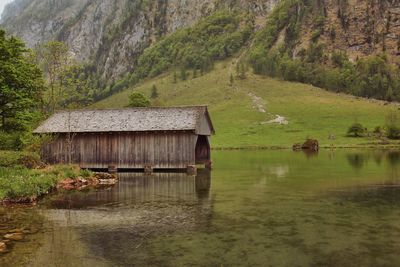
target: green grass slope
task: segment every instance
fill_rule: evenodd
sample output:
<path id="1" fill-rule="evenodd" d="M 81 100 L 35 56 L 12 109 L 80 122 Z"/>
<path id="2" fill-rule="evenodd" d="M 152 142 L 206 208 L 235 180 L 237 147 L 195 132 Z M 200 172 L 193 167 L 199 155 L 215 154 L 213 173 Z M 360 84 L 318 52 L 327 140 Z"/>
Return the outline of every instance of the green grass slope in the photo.
<path id="1" fill-rule="evenodd" d="M 235 80 L 234 84 L 230 86 L 229 77 L 235 68 L 232 61 L 217 64 L 214 70 L 198 78 L 191 78 L 186 81 L 173 82 L 173 73 L 169 73 L 141 83 L 134 88 L 121 92 L 93 105 L 94 108 L 119 108 L 127 106 L 129 95 L 135 90 L 150 96 L 152 86 L 156 85 L 160 94 L 156 102 L 166 106 L 193 105 L 203 104 L 208 105 L 216 130 L 216 134 L 211 141 L 214 148 L 276 147 L 291 147 L 294 143 L 301 142 L 308 138 L 317 138 L 323 146 L 368 146 L 377 144 L 378 140 L 371 137 L 359 138 L 350 138 L 345 136 L 349 126 L 356 121 L 362 124 L 370 130 L 385 124 L 385 118 L 390 111 L 398 109 L 397 105 L 386 105 L 379 101 L 360 99 L 351 96 L 334 94 L 305 84 L 286 82 L 259 76 L 248 73 L 246 80 Z M 276 115 L 284 116 L 288 121 L 289 125 L 281 125 L 267 122 L 274 119 Z M 334 135 L 336 140 L 330 140 L 329 135 Z M 265 108 L 265 113 L 260 110 Z"/>

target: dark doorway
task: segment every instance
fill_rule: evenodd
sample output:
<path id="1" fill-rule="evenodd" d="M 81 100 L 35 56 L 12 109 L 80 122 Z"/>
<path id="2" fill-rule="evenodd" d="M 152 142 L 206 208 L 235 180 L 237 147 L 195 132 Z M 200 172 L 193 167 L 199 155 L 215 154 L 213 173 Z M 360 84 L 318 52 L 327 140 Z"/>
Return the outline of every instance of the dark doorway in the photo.
<path id="1" fill-rule="evenodd" d="M 203 135 L 199 135 L 198 138 L 196 145 L 195 151 L 196 155 L 195 156 L 196 164 L 204 164 L 209 162 L 210 160 L 210 145 L 208 139 L 208 137 Z"/>

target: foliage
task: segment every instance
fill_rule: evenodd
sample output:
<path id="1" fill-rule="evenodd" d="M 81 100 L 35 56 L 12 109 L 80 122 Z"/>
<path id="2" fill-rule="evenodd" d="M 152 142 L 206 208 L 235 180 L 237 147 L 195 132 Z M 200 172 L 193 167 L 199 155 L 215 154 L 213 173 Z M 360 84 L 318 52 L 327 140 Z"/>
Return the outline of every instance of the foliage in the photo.
<path id="1" fill-rule="evenodd" d="M 354 123 L 354 124 L 350 126 L 347 132 L 348 136 L 358 137 L 362 137 L 366 131 L 366 129 L 359 123 Z"/>
<path id="2" fill-rule="evenodd" d="M 240 79 L 246 79 L 246 67 L 244 63 L 243 62 L 239 62 L 236 67 L 237 78 L 238 77 Z"/>
<path id="3" fill-rule="evenodd" d="M 92 88 L 92 83 L 86 71 L 84 66 L 71 58 L 69 49 L 64 43 L 56 41 L 51 41 L 35 48 L 35 54 L 38 64 L 42 67 L 47 79 L 46 78 L 49 89 L 45 97 L 46 110 L 51 113 L 60 108 L 76 108 L 86 106 L 94 100 L 95 94 Z"/>
<path id="4" fill-rule="evenodd" d="M 138 71 L 139 77 L 153 77 L 161 73 L 172 66 L 180 66 L 186 69 L 199 69 L 203 72 L 209 70 L 212 66 L 213 61 L 226 58 L 231 56 L 243 46 L 250 36 L 252 29 L 248 24 L 241 26 L 240 23 L 242 18 L 237 14 L 227 11 L 220 11 L 208 17 L 192 27 L 179 30 L 163 39 L 151 47 L 145 50 L 138 60 Z"/>
<path id="5" fill-rule="evenodd" d="M 149 101 L 143 94 L 137 92 L 133 92 L 129 97 L 129 103 L 128 107 L 147 107 L 151 105 L 150 99 Z"/>
<path id="6" fill-rule="evenodd" d="M 0 200 L 7 198 L 8 199 L 31 198 L 35 198 L 49 191 L 61 180 L 68 178 L 75 178 L 79 176 L 86 177 L 91 176 L 90 172 L 82 170 L 77 166 L 68 166 L 58 165 L 45 168 L 46 169 L 30 169 L 23 167 L 16 167 L 10 168 L 0 167 Z"/>
<path id="7" fill-rule="evenodd" d="M 397 113 L 398 112 L 392 111 L 387 115 L 386 119 L 387 127 L 387 134 L 388 138 L 393 139 L 400 139 L 400 119 Z"/>
<path id="8" fill-rule="evenodd" d="M 268 19 L 265 27 L 256 37 L 255 44 L 249 52 L 249 61 L 255 73 L 297 82 L 307 83 L 336 92 L 342 92 L 368 98 L 373 98 L 390 101 L 400 101 L 400 70 L 398 66 L 389 62 L 386 55 L 373 55 L 359 59 L 354 63 L 350 62 L 347 55 L 344 51 L 333 51 L 329 57 L 323 44 L 318 42 L 319 35 L 323 33 L 325 21 L 323 15 L 324 11 L 319 10 L 313 5 L 313 1 L 299 0 L 283 0 L 274 10 Z M 293 47 L 298 37 L 298 30 L 303 19 L 309 15 L 315 16 L 313 26 L 316 31 L 307 49 L 302 49 L 295 54 Z M 286 41 L 282 44 L 276 44 L 280 47 L 273 47 L 280 32 L 286 28 Z"/>
<path id="9" fill-rule="evenodd" d="M 24 164 L 29 161 L 32 162 L 40 162 L 40 159 L 38 154 L 30 152 L 24 152 L 10 151 L 0 150 L 0 167 L 13 167 L 21 165 L 25 165 Z"/>
<path id="10" fill-rule="evenodd" d="M 44 83 L 40 69 L 31 61 L 30 55 L 22 42 L 14 37 L 7 37 L 5 32 L 0 29 L 0 119 L 0 130 L 7 132 L 20 131 L 25 131 L 30 128 L 32 124 L 37 120 L 39 110 L 44 89 Z"/>
<path id="11" fill-rule="evenodd" d="M 153 85 L 151 91 L 151 98 L 154 99 L 158 97 L 159 95 L 158 90 L 156 86 L 157 85 Z"/>

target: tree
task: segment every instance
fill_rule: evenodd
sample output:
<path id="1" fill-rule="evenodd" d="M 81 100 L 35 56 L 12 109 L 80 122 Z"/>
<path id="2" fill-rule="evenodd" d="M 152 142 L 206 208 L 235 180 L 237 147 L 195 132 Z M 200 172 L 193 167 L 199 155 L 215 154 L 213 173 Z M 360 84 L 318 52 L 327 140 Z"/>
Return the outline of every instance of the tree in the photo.
<path id="1" fill-rule="evenodd" d="M 37 53 L 38 59 L 42 64 L 48 80 L 48 85 L 50 89 L 49 104 L 49 108 L 52 113 L 57 107 L 57 101 L 61 98 L 63 81 L 63 73 L 68 65 L 69 65 L 68 48 L 64 43 L 56 41 L 50 41 L 37 49 Z M 56 95 L 56 91 L 58 91 L 58 96 Z"/>
<path id="2" fill-rule="evenodd" d="M 7 131 L 24 130 L 37 114 L 38 110 L 42 101 L 42 94 L 45 88 L 42 72 L 34 62 L 28 58 L 30 51 L 26 49 L 24 43 L 14 37 L 7 37 L 5 31 L 0 29 L 0 119 L 0 130 Z"/>
<path id="3" fill-rule="evenodd" d="M 95 95 L 91 85 L 89 75 L 84 66 L 80 64 L 70 56 L 69 49 L 64 43 L 56 41 L 51 41 L 35 49 L 36 57 L 46 75 L 49 91 L 45 100 L 47 105 L 47 111 L 51 113 L 56 109 L 61 108 L 76 108 L 88 105 L 94 99 Z M 113 92 L 125 87 L 131 77 L 126 77 L 118 82 L 112 87 Z"/>
<path id="4" fill-rule="evenodd" d="M 129 99 L 129 107 L 146 107 L 150 106 L 151 102 L 142 94 L 137 92 L 133 92 L 130 96 Z"/>
<path id="5" fill-rule="evenodd" d="M 230 83 L 230 86 L 232 86 L 234 82 L 234 78 L 232 72 L 230 75 L 229 83 L 230 81 L 229 85 Z"/>
<path id="6" fill-rule="evenodd" d="M 349 127 L 348 132 L 347 131 L 348 136 L 358 137 L 362 137 L 365 131 L 365 128 L 359 123 L 355 123 Z"/>
<path id="7" fill-rule="evenodd" d="M 185 69 L 185 68 L 182 67 L 181 70 L 180 77 L 182 81 L 188 80 L 187 79 L 187 73 Z"/>
<path id="8" fill-rule="evenodd" d="M 398 115 L 395 111 L 391 111 L 387 116 L 386 118 L 387 130 L 387 134 L 388 138 L 393 139 L 399 139 L 400 137 L 400 120 Z"/>
<path id="9" fill-rule="evenodd" d="M 153 85 L 151 91 L 151 98 L 154 99 L 158 97 L 159 95 L 158 90 L 156 86 L 157 85 Z"/>
<path id="10" fill-rule="evenodd" d="M 245 63 L 239 62 L 241 63 L 238 63 L 236 67 L 237 77 L 240 79 L 246 79 L 246 68 L 244 64 Z"/>

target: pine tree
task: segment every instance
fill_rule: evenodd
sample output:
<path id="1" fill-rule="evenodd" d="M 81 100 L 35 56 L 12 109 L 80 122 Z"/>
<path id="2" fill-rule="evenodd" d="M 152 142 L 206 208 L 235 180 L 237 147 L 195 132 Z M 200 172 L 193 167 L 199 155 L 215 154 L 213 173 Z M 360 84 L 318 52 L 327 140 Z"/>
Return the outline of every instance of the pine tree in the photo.
<path id="1" fill-rule="evenodd" d="M 174 84 L 177 83 L 177 75 L 176 71 L 174 71 L 173 78 L 173 82 Z"/>
<path id="2" fill-rule="evenodd" d="M 186 79 L 187 81 L 187 73 L 185 69 L 186 68 L 181 68 L 181 72 L 180 76 L 181 80 L 185 81 Z"/>
<path id="3" fill-rule="evenodd" d="M 154 99 L 158 97 L 159 95 L 158 90 L 156 86 L 157 85 L 153 85 L 151 91 L 151 98 Z"/>
<path id="4" fill-rule="evenodd" d="M 234 78 L 232 72 L 230 75 L 230 86 L 232 86 L 234 82 Z"/>

